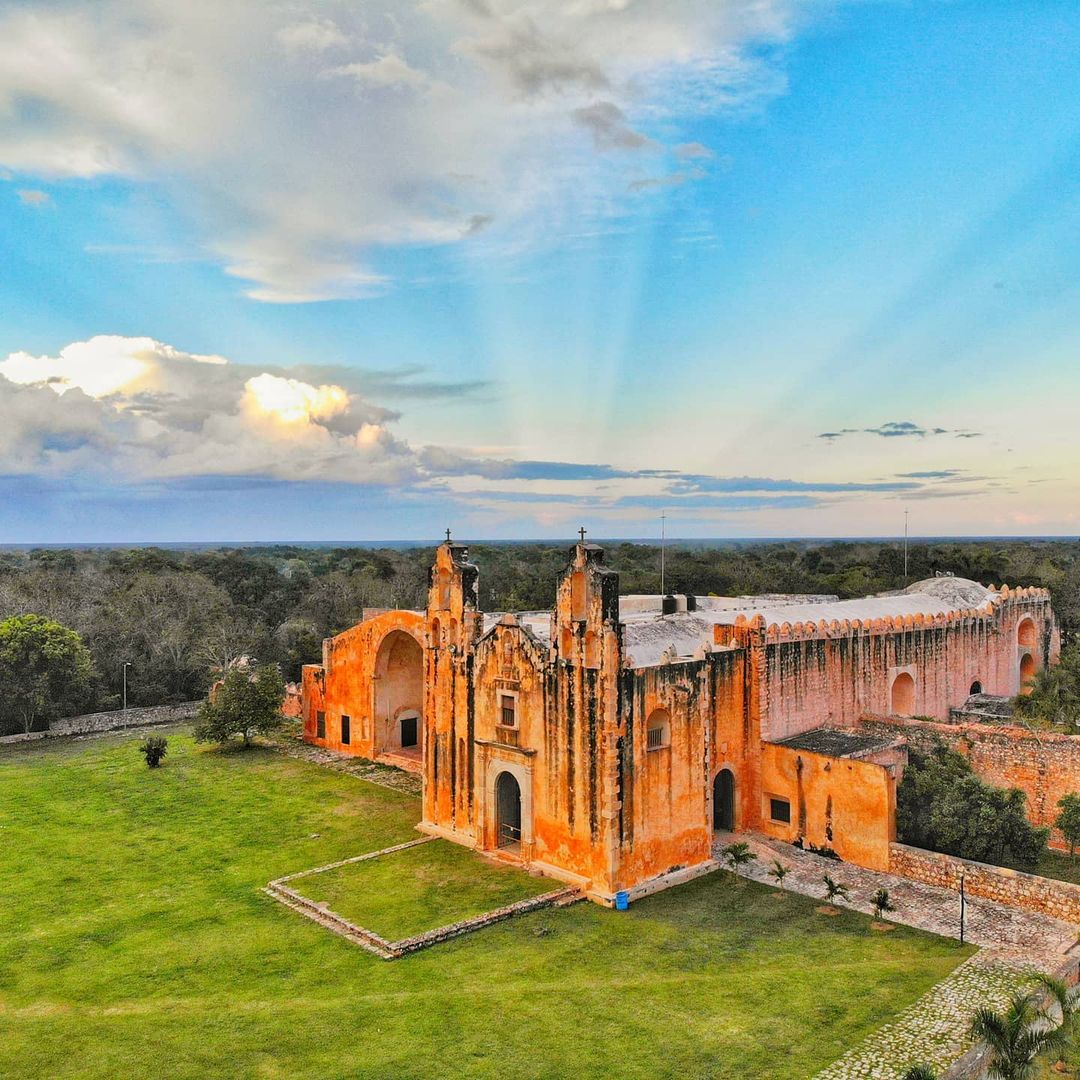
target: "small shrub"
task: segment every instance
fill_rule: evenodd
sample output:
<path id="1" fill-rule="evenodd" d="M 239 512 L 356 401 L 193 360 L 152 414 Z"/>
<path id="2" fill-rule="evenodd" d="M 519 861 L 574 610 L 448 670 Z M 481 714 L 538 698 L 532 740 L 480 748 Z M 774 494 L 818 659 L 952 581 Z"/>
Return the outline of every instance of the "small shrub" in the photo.
<path id="1" fill-rule="evenodd" d="M 830 903 L 839 897 L 845 900 L 850 900 L 849 892 L 846 886 L 833 880 L 829 874 L 823 875 L 823 880 L 825 887 L 825 899 Z"/>
<path id="2" fill-rule="evenodd" d="M 756 855 L 751 851 L 748 842 L 736 842 L 724 848 L 722 853 L 734 874 L 738 874 L 741 867 L 756 859 Z"/>
<path id="3" fill-rule="evenodd" d="M 882 920 L 885 913 L 894 911 L 895 907 L 892 903 L 888 890 L 884 888 L 879 888 L 875 893 L 872 900 L 875 916 L 879 921 Z"/>
<path id="4" fill-rule="evenodd" d="M 789 872 L 789 869 L 782 864 L 779 860 L 774 860 L 772 867 L 768 872 L 769 876 L 775 879 L 779 888 L 783 889 L 784 885 L 784 880 Z"/>
<path id="5" fill-rule="evenodd" d="M 159 767 L 167 752 L 167 739 L 162 736 L 149 736 L 144 740 L 139 749 L 149 768 L 154 769 Z"/>

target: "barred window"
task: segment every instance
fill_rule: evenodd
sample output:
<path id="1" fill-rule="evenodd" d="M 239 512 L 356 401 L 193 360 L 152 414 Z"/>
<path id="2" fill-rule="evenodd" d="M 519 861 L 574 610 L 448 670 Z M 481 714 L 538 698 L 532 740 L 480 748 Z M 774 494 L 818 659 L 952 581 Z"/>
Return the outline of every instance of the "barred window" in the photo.
<path id="1" fill-rule="evenodd" d="M 351 718 L 347 715 L 342 715 L 341 720 L 341 733 L 340 742 L 344 745 L 350 744 L 351 738 Z"/>
<path id="2" fill-rule="evenodd" d="M 500 695 L 500 725 L 506 727 L 516 727 L 516 699 L 510 695 Z"/>
<path id="3" fill-rule="evenodd" d="M 665 747 L 670 744 L 670 715 L 667 710 L 661 708 L 653 711 L 648 718 L 646 732 L 646 750 L 653 750 Z"/>
<path id="4" fill-rule="evenodd" d="M 317 711 L 316 716 L 316 736 L 320 739 L 325 739 L 326 735 L 326 715 L 324 711 Z"/>
<path id="5" fill-rule="evenodd" d="M 786 824 L 791 822 L 791 809 L 789 800 L 774 798 L 770 798 L 770 816 L 773 821 Z"/>

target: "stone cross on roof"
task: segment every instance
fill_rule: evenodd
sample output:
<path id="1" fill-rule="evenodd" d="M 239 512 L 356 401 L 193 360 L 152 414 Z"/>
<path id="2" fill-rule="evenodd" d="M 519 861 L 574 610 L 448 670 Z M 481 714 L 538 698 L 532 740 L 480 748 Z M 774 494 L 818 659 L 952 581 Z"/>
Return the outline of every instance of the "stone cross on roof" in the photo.
<path id="1" fill-rule="evenodd" d="M 446 541 L 448 544 L 451 540 L 451 529 L 448 527 L 446 530 Z"/>
<path id="2" fill-rule="evenodd" d="M 586 531 L 584 527 L 579 528 L 580 543 L 584 543 L 586 534 Z"/>

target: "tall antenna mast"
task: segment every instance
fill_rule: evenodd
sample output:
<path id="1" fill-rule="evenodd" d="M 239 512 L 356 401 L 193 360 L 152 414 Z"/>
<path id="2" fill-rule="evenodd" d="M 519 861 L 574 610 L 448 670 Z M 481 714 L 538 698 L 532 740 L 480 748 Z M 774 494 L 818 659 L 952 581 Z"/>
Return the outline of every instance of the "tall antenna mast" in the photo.
<path id="1" fill-rule="evenodd" d="M 909 511 L 905 507 L 904 514 L 904 583 L 907 584 L 908 580 L 908 523 Z"/>
<path id="2" fill-rule="evenodd" d="M 665 580 L 665 550 L 666 528 L 666 514 L 662 511 L 661 519 L 661 596 L 666 595 Z"/>

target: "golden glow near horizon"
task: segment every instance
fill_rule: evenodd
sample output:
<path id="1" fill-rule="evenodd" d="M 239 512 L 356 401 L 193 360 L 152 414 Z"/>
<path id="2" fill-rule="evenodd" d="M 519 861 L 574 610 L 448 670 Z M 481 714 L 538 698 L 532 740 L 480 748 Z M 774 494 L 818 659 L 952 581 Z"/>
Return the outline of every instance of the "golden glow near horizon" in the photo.
<path id="1" fill-rule="evenodd" d="M 326 419 L 344 412 L 349 406 L 349 395 L 342 387 L 332 384 L 316 386 L 299 380 L 264 373 L 245 382 L 245 409 L 257 416 L 262 415 L 269 416 L 285 424 L 306 424 L 314 420 Z"/>

